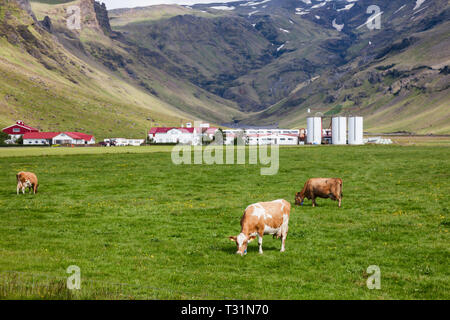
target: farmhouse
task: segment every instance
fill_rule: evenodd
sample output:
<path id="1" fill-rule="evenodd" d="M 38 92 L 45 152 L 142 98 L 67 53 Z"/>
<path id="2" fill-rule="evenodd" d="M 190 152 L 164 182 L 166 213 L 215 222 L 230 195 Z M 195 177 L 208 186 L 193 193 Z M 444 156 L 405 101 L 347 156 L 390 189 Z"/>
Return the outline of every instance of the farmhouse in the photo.
<path id="1" fill-rule="evenodd" d="M 12 141 L 13 142 L 14 142 L 25 134 L 28 133 L 35 132 L 39 132 L 39 130 L 35 128 L 26 125 L 23 121 L 19 120 L 16 123 L 8 127 L 2 129 L 3 132 L 9 135 Z"/>
<path id="2" fill-rule="evenodd" d="M 46 145 L 63 144 L 86 145 L 90 145 L 95 144 L 95 140 L 94 136 L 83 133 L 77 132 L 31 132 L 23 135 L 23 145 Z"/>

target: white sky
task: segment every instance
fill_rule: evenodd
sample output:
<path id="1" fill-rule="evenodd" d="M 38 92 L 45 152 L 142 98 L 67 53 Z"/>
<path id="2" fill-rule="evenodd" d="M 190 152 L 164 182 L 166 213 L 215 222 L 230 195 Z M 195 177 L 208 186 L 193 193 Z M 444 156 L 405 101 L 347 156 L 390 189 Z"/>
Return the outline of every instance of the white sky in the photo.
<path id="1" fill-rule="evenodd" d="M 112 9 L 121 8 L 130 8 L 134 7 L 154 5 L 161 4 L 169 4 L 190 5 L 200 3 L 223 3 L 237 1 L 235 0 L 97 0 L 100 2 L 104 2 L 106 5 L 108 10 Z"/>

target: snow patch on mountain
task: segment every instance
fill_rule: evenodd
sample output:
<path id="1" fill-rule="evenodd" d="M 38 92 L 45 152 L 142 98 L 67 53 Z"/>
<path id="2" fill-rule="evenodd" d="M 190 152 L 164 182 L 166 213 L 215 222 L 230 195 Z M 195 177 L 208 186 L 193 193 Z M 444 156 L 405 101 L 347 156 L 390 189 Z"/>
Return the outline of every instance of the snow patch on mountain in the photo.
<path id="1" fill-rule="evenodd" d="M 350 4 L 349 4 L 344 7 L 345 8 L 337 9 L 338 12 L 342 11 L 346 11 L 351 9 L 356 4 L 354 3 Z"/>
<path id="2" fill-rule="evenodd" d="M 311 7 L 312 9 L 316 9 L 322 7 L 326 5 L 326 1 L 324 2 L 322 2 L 318 4 Z"/>
<path id="3" fill-rule="evenodd" d="M 426 0 L 416 0 L 416 4 L 414 8 L 413 7 L 413 11 L 414 11 L 420 8 L 421 6 Z"/>
<path id="4" fill-rule="evenodd" d="M 248 6 L 256 6 L 266 3 L 270 2 L 272 0 L 263 0 L 259 2 L 257 1 L 250 1 L 246 3 L 242 4 L 239 5 L 243 7 Z"/>
<path id="5" fill-rule="evenodd" d="M 336 23 L 336 19 L 335 18 L 332 22 L 332 26 L 338 31 L 341 32 L 345 25 L 345 24 L 340 25 Z"/>
<path id="6" fill-rule="evenodd" d="M 209 8 L 217 10 L 223 10 L 230 11 L 235 9 L 235 7 L 233 6 L 230 7 L 226 6 L 213 6 Z"/>
<path id="7" fill-rule="evenodd" d="M 307 10 L 303 11 L 303 8 L 298 8 L 294 9 L 296 10 L 295 14 L 300 15 L 304 15 L 309 14 L 309 10 Z"/>
<path id="8" fill-rule="evenodd" d="M 406 5 L 404 5 L 402 6 L 393 13 L 395 14 L 402 10 L 402 9 L 406 7 Z"/>

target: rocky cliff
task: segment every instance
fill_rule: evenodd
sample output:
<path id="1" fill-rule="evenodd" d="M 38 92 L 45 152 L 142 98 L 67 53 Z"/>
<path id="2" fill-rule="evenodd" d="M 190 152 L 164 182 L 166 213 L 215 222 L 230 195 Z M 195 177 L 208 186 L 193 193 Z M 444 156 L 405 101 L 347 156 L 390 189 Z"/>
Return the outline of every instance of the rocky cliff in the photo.
<path id="1" fill-rule="evenodd" d="M 96 1 L 94 1 L 94 9 L 96 14 L 96 18 L 98 22 L 99 25 L 105 34 L 111 34 L 112 30 L 110 24 L 108 14 L 108 12 L 104 3 L 100 3 Z"/>

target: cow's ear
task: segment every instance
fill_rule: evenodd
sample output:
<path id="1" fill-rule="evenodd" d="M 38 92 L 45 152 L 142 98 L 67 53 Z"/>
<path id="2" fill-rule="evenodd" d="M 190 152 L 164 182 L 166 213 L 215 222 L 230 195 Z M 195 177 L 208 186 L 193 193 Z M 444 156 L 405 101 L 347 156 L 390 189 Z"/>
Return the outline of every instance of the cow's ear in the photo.
<path id="1" fill-rule="evenodd" d="M 248 242 L 249 243 L 255 239 L 256 239 L 256 236 L 250 236 Z"/>
<path id="2" fill-rule="evenodd" d="M 235 236 L 229 236 L 228 238 L 232 241 L 236 242 L 237 241 L 237 237 Z"/>

